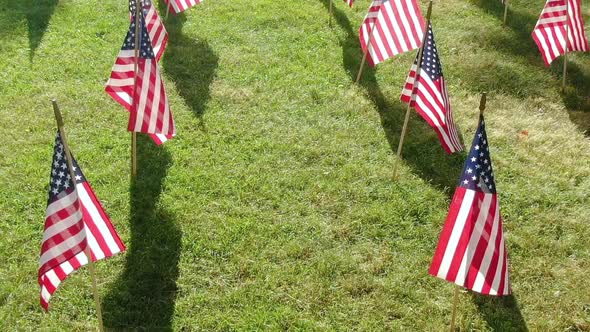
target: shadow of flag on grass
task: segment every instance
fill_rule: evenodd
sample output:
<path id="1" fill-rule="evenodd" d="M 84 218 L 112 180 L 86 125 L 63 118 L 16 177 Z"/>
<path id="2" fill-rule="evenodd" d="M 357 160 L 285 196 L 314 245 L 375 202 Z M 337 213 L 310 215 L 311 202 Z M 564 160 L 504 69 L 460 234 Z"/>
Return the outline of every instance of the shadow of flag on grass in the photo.
<path id="1" fill-rule="evenodd" d="M 25 9 L 28 26 L 29 40 L 29 51 L 30 59 L 32 60 L 36 51 L 40 44 L 58 2 L 58 0 L 28 0 L 22 2 L 28 6 Z"/>
<path id="2" fill-rule="evenodd" d="M 19 21 L 25 20 L 28 28 L 29 50 L 29 55 L 31 62 L 42 40 L 59 0 L 26 0 L 22 1 L 14 0 L 0 0 L 0 15 L 5 23 L 0 26 L 3 31 L 0 31 L 3 35 L 8 29 L 12 29 L 17 26 Z"/>

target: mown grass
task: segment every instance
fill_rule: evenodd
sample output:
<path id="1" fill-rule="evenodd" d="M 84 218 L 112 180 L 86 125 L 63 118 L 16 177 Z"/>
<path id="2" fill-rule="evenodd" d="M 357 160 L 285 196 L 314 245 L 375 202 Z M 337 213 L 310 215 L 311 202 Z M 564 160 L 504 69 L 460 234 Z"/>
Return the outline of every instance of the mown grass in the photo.
<path id="1" fill-rule="evenodd" d="M 415 114 L 411 119 L 399 181 L 392 181 L 391 172 L 405 108 L 397 99 L 414 54 L 403 55 L 365 72 L 360 87 L 352 84 L 361 58 L 357 31 L 370 1 L 357 0 L 354 10 L 335 0 L 333 27 L 328 27 L 328 1 L 212 0 L 166 22 L 171 38 L 161 66 L 180 135 L 159 149 L 141 136 L 139 148 L 139 175 L 133 184 L 129 179 L 129 135 L 125 129 L 127 114 L 102 91 L 128 25 L 125 1 L 0 1 L 0 115 L 5 141 L 0 150 L 0 330 L 92 330 L 97 324 L 87 268 L 68 278 L 56 293 L 48 315 L 38 307 L 37 263 L 42 231 L 50 158 L 55 127 L 49 98 L 57 97 L 63 109 L 72 148 L 128 247 L 127 253 L 97 264 L 105 323 L 109 329 L 184 330 L 443 330 L 449 326 L 453 286 L 426 274 L 464 156 L 446 156 L 429 127 Z M 590 295 L 587 278 L 590 271 L 590 142 L 588 136 L 590 120 L 590 57 L 586 54 L 570 55 L 568 89 L 560 94 L 561 59 L 547 70 L 529 34 L 545 1 L 513 0 L 507 27 L 502 26 L 503 9 L 498 0 L 451 0 L 434 3 L 433 24 L 458 124 L 468 145 L 475 129 L 479 92 L 489 92 L 487 121 L 504 222 L 514 297 L 499 299 L 461 292 L 457 323 L 460 330 L 535 331 L 589 331 Z M 589 21 L 588 1 L 583 1 L 585 19 Z"/>

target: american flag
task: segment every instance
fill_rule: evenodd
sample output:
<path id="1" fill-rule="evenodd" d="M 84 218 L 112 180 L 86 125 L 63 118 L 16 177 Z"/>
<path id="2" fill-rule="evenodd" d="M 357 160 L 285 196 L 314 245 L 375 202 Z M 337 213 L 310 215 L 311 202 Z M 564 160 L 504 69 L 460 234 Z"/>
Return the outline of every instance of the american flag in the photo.
<path id="1" fill-rule="evenodd" d="M 182 12 L 188 9 L 201 3 L 203 1 L 201 0 L 165 0 L 165 1 L 172 9 L 175 14 L 181 13 Z"/>
<path id="2" fill-rule="evenodd" d="M 353 4 L 354 0 L 344 0 L 344 1 L 348 6 L 352 8 L 353 6 Z"/>
<path id="3" fill-rule="evenodd" d="M 420 47 L 424 31 L 425 23 L 418 4 L 416 0 L 374 0 L 359 30 L 359 36 L 362 49 L 366 53 L 369 40 L 369 35 L 371 35 L 370 44 L 367 55 L 368 63 L 373 66 L 387 59 L 399 54 L 416 49 Z"/>
<path id="4" fill-rule="evenodd" d="M 120 52 L 113 67 L 110 78 L 104 90 L 113 98 L 128 109 L 131 113 L 128 127 L 129 131 L 139 132 L 151 134 L 155 141 L 164 141 L 174 136 L 175 132 L 174 122 L 168 104 L 167 98 L 151 42 L 142 12 L 140 12 L 140 22 L 139 55 L 137 62 L 137 75 L 134 77 L 135 47 L 135 12 L 133 12 L 130 27 Z"/>
<path id="5" fill-rule="evenodd" d="M 429 272 L 430 274 L 454 283 L 458 285 L 486 295 L 507 295 L 511 293 L 508 275 L 507 256 L 502 227 L 502 219 L 500 212 L 485 126 L 483 115 L 480 115 L 478 128 L 451 204 Z"/>
<path id="6" fill-rule="evenodd" d="M 555 58 L 566 53 L 566 34 L 567 26 L 569 25 L 567 52 L 576 51 L 581 51 L 586 52 L 589 50 L 587 41 L 584 30 L 584 24 L 581 12 L 581 4 L 580 0 L 547 0 L 545 6 L 533 31 L 532 36 L 539 49 L 542 54 L 546 66 L 549 66 Z M 569 16 L 565 13 L 569 11 Z"/>
<path id="7" fill-rule="evenodd" d="M 40 302 L 42 307 L 47 311 L 50 298 L 61 282 L 70 274 L 88 262 L 85 251 L 89 248 L 93 262 L 126 250 L 111 222 L 75 160 L 72 156 L 72 161 L 75 179 L 71 179 L 66 157 L 66 152 L 58 131 L 55 142 L 48 201 L 41 252 L 39 263 L 38 281 L 41 287 Z"/>
<path id="8" fill-rule="evenodd" d="M 436 46 L 431 25 L 429 25 L 419 71 L 418 79 L 416 80 L 418 58 L 419 54 L 411 68 L 401 95 L 401 100 L 406 103 L 410 103 L 416 110 L 428 123 L 436 132 L 443 147 L 448 154 L 463 150 L 463 146 L 460 141 L 455 123 L 454 122 L 446 84 L 442 71 L 439 55 Z"/>
<path id="9" fill-rule="evenodd" d="M 143 14 L 146 18 L 147 26 L 148 31 L 154 52 L 156 55 L 156 60 L 159 61 L 167 45 L 168 35 L 157 12 L 152 3 L 151 0 L 143 0 Z M 132 88 L 126 89 L 124 86 L 120 87 L 114 86 L 118 81 L 109 81 L 107 84 L 106 91 L 117 102 L 130 111 L 132 108 L 132 99 L 131 94 Z M 159 145 L 174 137 L 172 135 L 150 134 L 149 136 L 153 139 L 156 144 Z M 129 0 L 129 8 L 130 20 L 133 21 L 136 10 L 136 0 Z M 119 69 L 132 71 L 134 69 L 124 68 Z M 125 85 L 130 83 L 126 82 L 118 82 Z M 109 86 L 109 83 L 114 83 Z"/>

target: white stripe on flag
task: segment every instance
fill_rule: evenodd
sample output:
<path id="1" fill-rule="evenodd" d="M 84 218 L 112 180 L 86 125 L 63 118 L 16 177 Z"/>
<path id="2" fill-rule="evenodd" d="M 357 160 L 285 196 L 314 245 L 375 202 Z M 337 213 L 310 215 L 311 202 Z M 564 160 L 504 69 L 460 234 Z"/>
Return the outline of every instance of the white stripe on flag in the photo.
<path id="1" fill-rule="evenodd" d="M 491 230 L 491 233 L 485 253 L 476 278 L 473 286 L 473 290 L 477 292 L 482 292 L 484 285 L 485 279 L 494 255 L 495 248 L 495 244 L 498 234 L 499 225 L 500 217 L 499 205 L 497 201 L 494 208 L 495 210 L 494 219 Z"/>
<path id="2" fill-rule="evenodd" d="M 449 271 L 456 249 L 456 245 L 458 244 L 464 228 L 466 220 L 470 212 L 475 195 L 475 191 L 467 189 L 465 192 L 460 209 L 458 214 L 450 237 L 448 243 L 450 244 L 454 244 L 454 246 L 447 246 L 438 272 L 437 276 L 445 280 Z"/>

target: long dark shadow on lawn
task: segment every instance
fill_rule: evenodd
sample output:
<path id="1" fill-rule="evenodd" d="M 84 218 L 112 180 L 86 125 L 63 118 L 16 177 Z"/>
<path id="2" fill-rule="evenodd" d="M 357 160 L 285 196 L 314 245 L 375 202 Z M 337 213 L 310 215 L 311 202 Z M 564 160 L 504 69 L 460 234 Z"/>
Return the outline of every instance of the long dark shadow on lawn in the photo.
<path id="1" fill-rule="evenodd" d="M 35 53 L 41 42 L 50 20 L 59 0 L 26 0 L 22 1 L 6 0 L 0 1 L 0 12 L 4 17 L 2 21 L 7 22 L 7 26 L 0 27 L 0 33 L 4 34 L 8 34 L 10 30 L 17 26 L 19 21 L 24 17 L 27 21 L 29 44 L 29 55 L 31 62 Z"/>
<path id="2" fill-rule="evenodd" d="M 171 164 L 171 158 L 165 148 L 156 146 L 146 135 L 138 135 L 138 173 L 131 186 L 130 195 L 130 224 L 131 236 L 129 241 L 124 272 L 103 300 L 105 326 L 111 329 L 150 330 L 171 330 L 171 326 L 177 289 L 176 282 L 179 272 L 178 268 L 181 246 L 181 232 L 175 223 L 173 215 L 169 214 L 165 208 L 159 206 L 160 197 L 167 171 Z"/>
<path id="3" fill-rule="evenodd" d="M 481 41 L 490 42 L 495 49 L 502 50 L 508 54 L 526 59 L 530 66 L 530 70 L 539 72 L 549 70 L 555 80 L 554 89 L 560 89 L 563 72 L 563 56 L 556 59 L 548 69 L 543 64 L 542 57 L 531 35 L 537 21 L 538 17 L 524 10 L 510 6 L 507 23 L 507 28 L 511 28 L 517 38 L 509 38 L 501 34 L 497 34 L 480 39 Z M 571 120 L 575 124 L 588 136 L 590 132 L 590 114 L 590 75 L 576 63 L 569 60 L 566 80 L 567 88 L 560 93 Z M 538 90 L 526 92 L 529 88 L 521 89 L 526 85 L 531 85 L 526 79 L 520 79 L 519 73 L 512 73 L 506 68 L 495 68 L 496 81 L 509 82 L 514 82 L 508 92 L 516 91 L 520 97 L 527 97 Z M 474 4 L 481 8 L 487 13 L 498 18 L 498 24 L 502 24 L 504 8 L 500 1 L 472 0 Z M 587 53 L 576 52 L 575 58 L 582 58 L 587 61 L 590 57 Z M 538 9 L 539 15 L 542 9 L 542 3 Z M 586 22 L 589 17 L 585 17 Z"/>
<path id="4" fill-rule="evenodd" d="M 507 331 L 524 332 L 529 331 L 521 313 L 516 299 L 513 295 L 501 297 L 486 296 L 475 293 L 472 293 L 473 302 L 477 305 L 479 311 L 488 325 L 494 331 Z"/>
<path id="5" fill-rule="evenodd" d="M 449 195 L 453 194 L 451 190 L 454 186 L 460 172 L 464 157 L 458 153 L 450 156 L 445 153 L 434 131 L 413 111 L 410 119 L 408 133 L 403 147 L 402 158 L 412 169 L 418 175 Z M 366 66 L 361 79 L 360 84 L 367 92 L 376 107 L 381 119 L 381 124 L 391 149 L 394 154 L 396 153 L 407 106 L 399 101 L 389 102 L 383 94 L 375 76 L 374 69 Z M 359 41 L 358 34 L 352 27 L 345 13 L 338 8 L 334 8 L 334 20 L 346 33 L 346 37 L 340 40 L 343 54 L 343 66 L 347 71 L 352 81 L 356 80 L 356 76 L 363 56 Z M 320 0 L 325 7 L 329 10 L 329 0 Z M 400 92 L 404 83 L 400 81 Z"/>
<path id="6" fill-rule="evenodd" d="M 204 128 L 203 117 L 207 103 L 210 97 L 210 85 L 214 78 L 218 62 L 218 58 L 209 45 L 206 40 L 195 40 L 183 34 L 182 30 L 186 18 L 184 14 L 175 15 L 171 13 L 165 24 L 169 34 L 169 42 L 163 58 L 163 63 L 167 74 L 174 82 L 180 95 L 191 109 L 193 113 L 200 121 L 201 128 Z M 165 12 L 165 8 L 161 8 L 161 12 Z"/>

